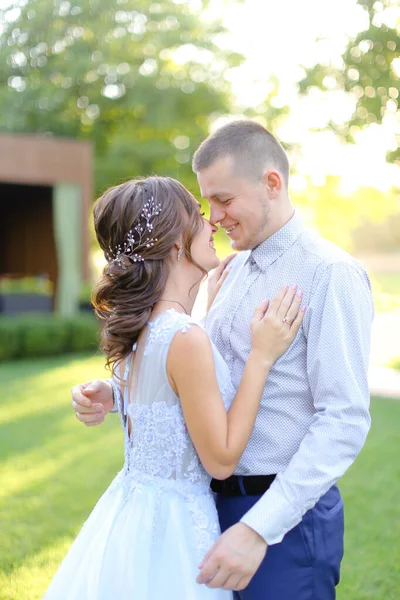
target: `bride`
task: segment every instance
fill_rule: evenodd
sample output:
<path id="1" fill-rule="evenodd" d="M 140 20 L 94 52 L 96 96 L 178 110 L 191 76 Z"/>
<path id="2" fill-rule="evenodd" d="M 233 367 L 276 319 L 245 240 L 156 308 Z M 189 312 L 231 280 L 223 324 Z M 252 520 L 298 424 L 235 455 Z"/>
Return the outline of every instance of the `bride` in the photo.
<path id="1" fill-rule="evenodd" d="M 197 201 L 179 182 L 169 178 L 151 177 L 124 183 L 109 190 L 98 200 L 94 208 L 95 232 L 108 263 L 93 293 L 97 313 L 103 319 L 102 344 L 118 395 L 118 406 L 124 433 L 124 466 L 100 499 L 71 547 L 44 596 L 47 600 L 231 600 L 231 591 L 210 588 L 195 583 L 200 562 L 219 534 L 218 517 L 209 485 L 211 477 L 224 480 L 233 473 L 249 439 L 256 417 L 263 388 L 271 366 L 288 349 L 300 326 L 304 312 L 299 309 L 300 299 L 292 289 L 282 288 L 270 304 L 266 299 L 255 311 L 252 323 L 252 348 L 236 395 L 231 383 L 228 368 L 203 328 L 195 323 L 190 315 L 202 277 L 219 264 L 213 244 L 214 227 L 201 215 Z"/>

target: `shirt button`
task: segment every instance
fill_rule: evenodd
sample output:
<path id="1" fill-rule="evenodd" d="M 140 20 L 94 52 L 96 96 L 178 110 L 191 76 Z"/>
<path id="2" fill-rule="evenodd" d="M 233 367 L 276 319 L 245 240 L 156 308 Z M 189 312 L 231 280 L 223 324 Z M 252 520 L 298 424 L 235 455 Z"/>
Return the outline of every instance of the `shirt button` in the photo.
<path id="1" fill-rule="evenodd" d="M 231 361 L 233 357 L 231 353 L 227 353 L 225 354 L 225 358 L 227 361 Z"/>

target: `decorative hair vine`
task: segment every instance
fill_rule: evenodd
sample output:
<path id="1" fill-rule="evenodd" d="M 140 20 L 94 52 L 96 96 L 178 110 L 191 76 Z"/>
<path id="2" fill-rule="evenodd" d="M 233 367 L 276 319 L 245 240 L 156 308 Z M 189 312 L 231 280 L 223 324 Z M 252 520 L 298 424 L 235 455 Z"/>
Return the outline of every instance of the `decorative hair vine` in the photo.
<path id="1" fill-rule="evenodd" d="M 139 217 L 136 225 L 128 232 L 122 245 L 118 244 L 113 250 L 110 246 L 109 251 L 105 256 L 109 264 L 116 262 L 123 269 L 125 265 L 122 259 L 123 256 L 127 257 L 131 263 L 142 262 L 145 260 L 141 253 L 144 249 L 153 247 L 158 240 L 148 235 L 152 233 L 154 227 L 153 223 L 153 219 L 161 213 L 162 209 L 161 205 L 156 203 L 153 196 L 147 200 Z"/>

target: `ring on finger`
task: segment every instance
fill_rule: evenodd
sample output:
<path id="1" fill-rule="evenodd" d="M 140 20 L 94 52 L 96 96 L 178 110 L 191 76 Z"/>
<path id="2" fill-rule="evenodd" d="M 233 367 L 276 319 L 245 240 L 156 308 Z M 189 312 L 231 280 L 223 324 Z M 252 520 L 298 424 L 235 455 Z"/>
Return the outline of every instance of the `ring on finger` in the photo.
<path id="1" fill-rule="evenodd" d="M 219 566 L 212 574 L 208 579 L 206 582 L 206 584 L 210 583 L 214 577 L 215 577 L 219 570 Z"/>
<path id="2" fill-rule="evenodd" d="M 286 316 L 282 318 L 282 322 L 287 323 L 289 326 L 293 323 L 294 319 L 290 319 Z"/>

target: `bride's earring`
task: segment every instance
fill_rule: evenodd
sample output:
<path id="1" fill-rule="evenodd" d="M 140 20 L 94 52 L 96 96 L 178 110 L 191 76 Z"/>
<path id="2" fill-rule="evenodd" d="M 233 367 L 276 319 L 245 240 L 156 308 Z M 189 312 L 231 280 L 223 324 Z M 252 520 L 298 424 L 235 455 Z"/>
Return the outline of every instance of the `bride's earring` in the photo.
<path id="1" fill-rule="evenodd" d="M 183 253 L 183 246 L 181 246 L 178 252 L 177 258 L 179 262 L 181 260 Z"/>

